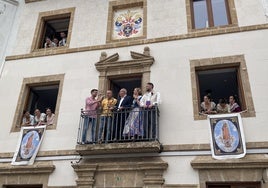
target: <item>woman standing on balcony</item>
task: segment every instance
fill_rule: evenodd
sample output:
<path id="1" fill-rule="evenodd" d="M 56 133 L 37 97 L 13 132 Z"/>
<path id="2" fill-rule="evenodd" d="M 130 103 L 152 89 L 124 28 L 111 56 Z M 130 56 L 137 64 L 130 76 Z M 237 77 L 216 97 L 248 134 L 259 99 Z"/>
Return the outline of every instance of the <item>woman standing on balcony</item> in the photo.
<path id="1" fill-rule="evenodd" d="M 135 137 L 142 136 L 143 136 L 143 126 L 140 109 L 140 101 L 142 97 L 142 93 L 140 88 L 135 88 L 133 92 L 133 98 L 134 98 L 132 107 L 133 107 L 132 111 L 130 113 L 128 118 L 127 118 L 123 132 L 123 136 L 126 137 L 130 137 L 131 139 L 135 139 Z"/>

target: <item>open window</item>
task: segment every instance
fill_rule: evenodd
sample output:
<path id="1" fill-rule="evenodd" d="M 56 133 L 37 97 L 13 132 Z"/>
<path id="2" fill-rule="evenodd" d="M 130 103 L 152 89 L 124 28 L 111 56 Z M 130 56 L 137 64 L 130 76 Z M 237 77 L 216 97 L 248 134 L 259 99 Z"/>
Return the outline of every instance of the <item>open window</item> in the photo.
<path id="1" fill-rule="evenodd" d="M 192 96 L 194 116 L 194 120 L 205 119 L 206 117 L 199 114 L 201 110 L 200 104 L 203 100 L 204 95 L 210 95 L 213 101 L 217 104 L 222 97 L 228 100 L 231 95 L 235 97 L 236 101 L 245 112 L 241 114 L 243 118 L 244 117 L 255 117 L 255 110 L 253 102 L 248 74 L 245 59 L 243 55 L 236 55 L 234 56 L 230 56 L 210 58 L 202 59 L 190 60 L 191 72 L 192 92 Z"/>
<path id="2" fill-rule="evenodd" d="M 127 77 L 122 76 L 117 78 L 109 78 L 109 82 L 110 88 L 113 92 L 115 98 L 116 97 L 117 99 L 120 89 L 125 88 L 127 91 L 129 96 L 132 96 L 134 88 L 141 88 L 141 84 L 142 76 L 140 75 L 134 76 L 134 75 L 130 77 L 129 76 Z"/>
<path id="3" fill-rule="evenodd" d="M 73 20 L 74 14 L 74 8 L 70 8 L 68 9 L 64 9 L 53 11 L 45 12 L 41 12 L 39 15 L 38 21 L 34 37 L 32 48 L 32 50 L 47 48 L 63 47 L 67 47 L 69 46 Z"/>
<path id="4" fill-rule="evenodd" d="M 239 67 L 235 66 L 233 67 L 217 68 L 211 69 L 207 68 L 206 70 L 196 70 L 197 77 L 198 81 L 199 91 L 200 104 L 202 101 L 204 96 L 207 95 L 211 96 L 211 100 L 217 104 L 219 100 L 220 99 L 224 99 L 228 103 L 229 96 L 233 96 L 236 98 L 236 102 L 239 104 L 242 109 L 245 109 L 244 98 L 242 91 L 243 90 L 241 84 L 239 84 L 240 82 Z"/>
<path id="5" fill-rule="evenodd" d="M 25 110 L 30 112 L 31 115 L 35 115 L 34 114 L 35 109 L 39 109 L 41 113 L 46 113 L 46 108 L 50 108 L 55 115 L 54 119 L 53 124 L 48 126 L 47 129 L 54 129 L 56 128 L 60 102 L 64 77 L 64 74 L 55 75 L 36 77 L 24 78 L 21 90 L 19 97 L 15 115 L 14 118 L 13 125 L 11 131 L 19 131 L 22 124 L 23 113 Z"/>
<path id="6" fill-rule="evenodd" d="M 48 108 L 49 107 L 52 111 L 53 112 L 55 111 L 57 100 L 59 87 L 59 83 L 55 83 L 53 84 L 38 86 L 29 86 L 29 97 L 27 101 L 27 104 L 25 109 L 29 111 L 31 113 L 29 114 L 34 114 L 35 109 L 39 109 L 41 112 L 45 112 L 46 108 Z"/>

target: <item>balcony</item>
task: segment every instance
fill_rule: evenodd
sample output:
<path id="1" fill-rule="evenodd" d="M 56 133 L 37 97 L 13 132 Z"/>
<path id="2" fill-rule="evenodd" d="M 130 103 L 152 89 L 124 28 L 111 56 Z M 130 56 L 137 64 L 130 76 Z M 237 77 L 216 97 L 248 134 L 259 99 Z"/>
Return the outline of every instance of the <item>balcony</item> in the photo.
<path id="1" fill-rule="evenodd" d="M 140 108 L 117 110 L 104 114 L 99 111 L 86 111 L 81 109 L 80 119 L 78 133 L 76 151 L 81 155 L 94 155 L 128 153 L 156 153 L 161 152 L 161 145 L 159 141 L 159 110 L 156 106 L 150 109 L 144 108 Z"/>

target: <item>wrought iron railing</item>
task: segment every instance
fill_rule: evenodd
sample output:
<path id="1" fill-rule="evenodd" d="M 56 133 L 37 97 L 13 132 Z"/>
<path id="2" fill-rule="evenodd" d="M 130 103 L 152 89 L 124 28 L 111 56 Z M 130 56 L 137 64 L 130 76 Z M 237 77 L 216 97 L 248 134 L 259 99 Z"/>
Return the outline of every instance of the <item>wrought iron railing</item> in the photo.
<path id="1" fill-rule="evenodd" d="M 158 140 L 159 136 L 159 110 L 157 106 L 150 108 L 131 108 L 120 110 L 115 110 L 104 113 L 100 110 L 96 111 L 86 111 L 82 109 L 81 110 L 80 120 L 77 141 L 78 144 L 101 144 L 121 142 L 128 142 L 149 141 L 153 141 Z"/>

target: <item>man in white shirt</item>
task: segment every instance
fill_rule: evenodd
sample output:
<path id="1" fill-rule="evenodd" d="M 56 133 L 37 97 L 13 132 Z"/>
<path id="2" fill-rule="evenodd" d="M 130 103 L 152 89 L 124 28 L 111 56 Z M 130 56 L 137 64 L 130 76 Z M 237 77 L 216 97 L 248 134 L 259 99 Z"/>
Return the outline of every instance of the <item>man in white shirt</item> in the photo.
<path id="1" fill-rule="evenodd" d="M 158 134 L 156 133 L 156 129 L 157 107 L 161 102 L 160 93 L 153 90 L 154 86 L 153 83 L 147 83 L 146 88 L 146 92 L 141 99 L 140 104 L 140 106 L 144 108 L 144 124 L 145 138 L 148 139 L 155 139 Z"/>

